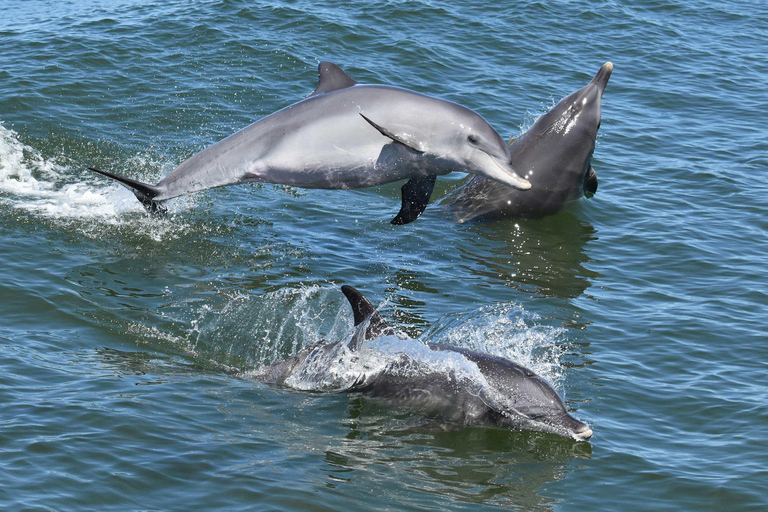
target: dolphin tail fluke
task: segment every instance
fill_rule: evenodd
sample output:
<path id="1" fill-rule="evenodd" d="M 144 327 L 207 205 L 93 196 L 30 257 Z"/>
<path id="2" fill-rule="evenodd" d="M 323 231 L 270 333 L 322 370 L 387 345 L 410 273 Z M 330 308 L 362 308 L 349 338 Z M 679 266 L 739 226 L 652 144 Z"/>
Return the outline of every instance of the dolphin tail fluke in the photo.
<path id="1" fill-rule="evenodd" d="M 153 198 L 160 194 L 160 190 L 155 186 L 148 184 L 93 167 L 87 168 L 92 171 L 115 180 L 125 187 L 130 189 L 148 212 L 154 214 L 163 214 L 167 212 L 167 208 Z"/>

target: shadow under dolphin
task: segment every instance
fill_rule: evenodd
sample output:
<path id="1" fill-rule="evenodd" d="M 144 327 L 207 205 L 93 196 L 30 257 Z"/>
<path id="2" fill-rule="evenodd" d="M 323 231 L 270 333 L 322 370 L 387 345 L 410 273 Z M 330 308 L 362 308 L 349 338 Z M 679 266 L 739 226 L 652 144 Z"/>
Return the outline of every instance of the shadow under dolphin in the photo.
<path id="1" fill-rule="evenodd" d="M 461 222 L 473 220 L 492 220 L 509 217 L 519 218 L 548 216 L 559 212 L 563 207 L 585 195 L 590 197 L 596 192 L 598 183 L 596 174 L 591 164 L 596 138 L 601 122 L 601 99 L 613 69 L 613 64 L 608 62 L 603 65 L 589 84 L 564 98 L 553 108 L 541 117 L 520 137 L 509 142 L 512 166 L 531 183 L 531 189 L 524 193 L 480 176 L 472 176 L 466 183 L 443 198 L 441 202 L 455 220 Z"/>
<path id="2" fill-rule="evenodd" d="M 590 427 L 569 414 L 562 399 L 546 381 L 532 371 L 507 359 L 464 348 L 400 338 L 362 294 L 350 286 L 343 286 L 342 290 L 353 310 L 356 329 L 350 340 L 327 343 L 320 342 L 302 349 L 295 356 L 272 364 L 251 373 L 249 377 L 267 383 L 312 391 L 360 393 L 388 404 L 407 407 L 450 423 L 465 425 L 488 425 L 511 429 L 545 432 L 584 441 L 593 436 Z M 366 351 L 374 343 L 383 350 Z"/>

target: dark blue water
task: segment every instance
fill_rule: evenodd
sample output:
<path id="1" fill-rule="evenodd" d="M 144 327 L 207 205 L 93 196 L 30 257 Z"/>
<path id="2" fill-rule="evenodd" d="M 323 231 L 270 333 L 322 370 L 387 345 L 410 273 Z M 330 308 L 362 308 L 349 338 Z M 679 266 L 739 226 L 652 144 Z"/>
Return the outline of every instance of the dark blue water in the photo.
<path id="1" fill-rule="evenodd" d="M 0 508 L 11 510 L 474 510 L 499 507 L 526 510 L 765 510 L 768 478 L 768 343 L 767 173 L 768 9 L 751 2 L 520 3 L 330 2 L 1 1 L 0 10 L 0 496 Z M 360 82 L 396 85 L 463 104 L 481 113 L 503 136 L 519 135 L 562 97 L 585 85 L 606 60 L 616 66 L 603 100 L 602 125 L 593 162 L 601 183 L 598 193 L 552 218 L 457 225 L 436 205 L 407 227 L 388 224 L 399 208 L 399 184 L 353 191 L 300 190 L 269 185 L 229 187 L 180 199 L 166 220 L 149 219 L 129 192 L 86 171 L 92 164 L 153 183 L 185 158 L 259 118 L 303 98 L 315 88 L 317 62 L 333 60 Z M 554 384 L 575 416 L 588 422 L 596 434 L 588 444 L 546 434 L 479 428 L 447 429 L 412 412 L 387 408 L 359 397 L 271 388 L 247 378 L 250 372 L 322 337 L 339 340 L 351 329 L 352 315 L 337 287 L 346 282 L 363 290 L 394 325 L 413 336 L 484 350 L 525 363 Z M 434 197 L 440 197 L 463 176 L 439 177 Z"/>

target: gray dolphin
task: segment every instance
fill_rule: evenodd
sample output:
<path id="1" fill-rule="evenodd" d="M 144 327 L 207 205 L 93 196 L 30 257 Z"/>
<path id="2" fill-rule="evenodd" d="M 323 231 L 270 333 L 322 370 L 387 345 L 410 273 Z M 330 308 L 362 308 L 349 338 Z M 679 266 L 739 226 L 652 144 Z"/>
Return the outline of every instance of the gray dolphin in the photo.
<path id="1" fill-rule="evenodd" d="M 594 78 L 588 85 L 564 98 L 551 110 L 539 118 L 529 130 L 516 140 L 510 142 L 512 164 L 532 185 L 531 190 L 523 194 L 512 188 L 476 175 L 441 201 L 458 221 L 479 220 L 490 220 L 506 217 L 539 217 L 557 213 L 567 204 L 586 194 L 589 198 L 597 191 L 597 177 L 591 163 L 595 142 L 601 119 L 601 99 L 613 69 L 612 63 L 608 62 L 602 66 Z"/>
<path id="2" fill-rule="evenodd" d="M 363 357 L 359 354 L 364 344 L 395 337 L 395 331 L 385 322 L 367 299 L 352 286 L 343 286 L 342 290 L 352 306 L 356 330 L 349 342 L 320 343 L 301 349 L 297 355 L 259 370 L 251 376 L 266 383 L 289 385 L 293 382 L 303 383 L 299 387 L 314 391 L 326 389 L 329 381 L 341 379 L 330 389 L 336 392 L 355 392 L 391 403 L 416 409 L 429 416 L 464 425 L 489 425 L 512 429 L 542 431 L 586 441 L 593 435 L 589 426 L 571 416 L 556 391 L 543 379 L 530 370 L 507 359 L 468 349 L 407 339 L 395 339 L 403 346 L 410 347 L 410 351 L 398 351 L 394 357 L 378 365 L 372 362 L 344 368 L 341 362 Z M 305 382 L 309 375 L 311 384 Z"/>
<path id="3" fill-rule="evenodd" d="M 211 188 L 249 182 L 264 182 L 307 188 L 350 189 L 374 186 L 405 179 L 410 180 L 402 187 L 402 209 L 392 223 L 403 224 L 415 220 L 425 209 L 433 188 L 436 176 L 461 171 L 478 174 L 522 190 L 530 188 L 530 184 L 515 173 L 509 162 L 509 151 L 499 134 L 478 114 L 457 104 L 391 86 L 359 85 L 333 63 L 320 63 L 318 86 L 309 97 L 264 118 L 187 159 L 156 185 L 150 185 L 95 168 L 91 170 L 117 180 L 131 189 L 149 211 L 164 211 L 161 202 L 175 197 Z"/>

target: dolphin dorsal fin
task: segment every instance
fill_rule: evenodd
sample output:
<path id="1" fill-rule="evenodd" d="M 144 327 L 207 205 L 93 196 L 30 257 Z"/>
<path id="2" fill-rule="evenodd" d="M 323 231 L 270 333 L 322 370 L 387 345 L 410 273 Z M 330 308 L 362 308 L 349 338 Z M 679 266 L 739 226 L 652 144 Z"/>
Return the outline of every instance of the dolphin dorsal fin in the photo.
<path id="1" fill-rule="evenodd" d="M 319 78 L 317 87 L 309 97 L 354 86 L 357 82 L 348 75 L 338 66 L 329 62 L 321 62 L 318 67 Z"/>
<path id="2" fill-rule="evenodd" d="M 368 320 L 368 324 L 362 340 L 370 340 L 380 336 L 394 334 L 394 331 L 379 314 L 371 303 L 364 295 L 354 288 L 345 284 L 341 289 L 348 300 L 353 311 L 355 328 L 359 326 Z M 355 351 L 361 339 L 360 333 L 355 333 L 349 346 L 350 350 Z"/>

